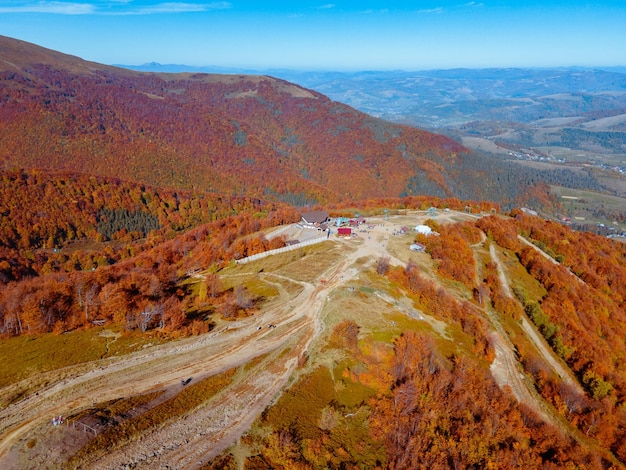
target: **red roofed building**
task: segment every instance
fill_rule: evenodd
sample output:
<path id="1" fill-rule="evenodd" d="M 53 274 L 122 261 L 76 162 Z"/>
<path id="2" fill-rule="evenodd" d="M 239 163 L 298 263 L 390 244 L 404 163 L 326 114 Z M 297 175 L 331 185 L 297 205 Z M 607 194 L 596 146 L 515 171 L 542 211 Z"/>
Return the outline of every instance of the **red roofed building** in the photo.
<path id="1" fill-rule="evenodd" d="M 339 227 L 338 230 L 338 236 L 351 236 L 352 230 L 350 227 Z"/>

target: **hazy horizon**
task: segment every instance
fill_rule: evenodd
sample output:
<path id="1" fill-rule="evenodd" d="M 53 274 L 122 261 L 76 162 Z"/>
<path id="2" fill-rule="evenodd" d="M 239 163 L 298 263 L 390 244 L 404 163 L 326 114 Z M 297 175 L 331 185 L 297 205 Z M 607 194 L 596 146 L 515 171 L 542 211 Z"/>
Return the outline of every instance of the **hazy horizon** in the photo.
<path id="1" fill-rule="evenodd" d="M 338 2 L 330 3 L 305 1 L 292 5 L 277 1 L 255 2 L 249 0 L 206 2 L 194 0 L 161 3 L 147 0 L 113 1 L 104 0 L 60 1 L 0 0 L 0 30 L 2 34 L 89 60 L 107 64 L 141 65 L 152 62 L 192 66 L 265 70 L 280 69 L 307 71 L 407 71 L 463 68 L 509 68 L 610 67 L 626 65 L 626 9 L 618 0 L 591 3 L 580 1 L 569 2 L 545 1 L 516 2 L 386 1 Z"/>
<path id="2" fill-rule="evenodd" d="M 154 68 L 173 69 L 172 72 L 178 72 L 177 68 L 193 71 L 213 70 L 228 73 L 269 72 L 275 71 L 279 72 L 310 73 L 364 74 L 369 73 L 375 74 L 396 73 L 442 72 L 460 70 L 478 71 L 511 69 L 512 70 L 568 70 L 572 71 L 579 70 L 593 70 L 618 71 L 618 73 L 626 73 L 626 65 L 594 66 L 569 65 L 559 66 L 548 66 L 490 67 L 453 67 L 406 69 L 367 69 L 341 70 L 325 68 L 314 69 L 310 68 L 270 67 L 261 67 L 257 68 L 243 67 L 228 67 L 208 64 L 204 65 L 192 65 L 181 63 L 162 63 L 155 61 L 151 61 L 139 64 L 126 64 L 116 63 L 106 64 L 121 67 L 129 67 L 135 69 L 139 69 L 144 68 L 149 69 Z M 166 72 L 169 70 L 162 70 Z"/>

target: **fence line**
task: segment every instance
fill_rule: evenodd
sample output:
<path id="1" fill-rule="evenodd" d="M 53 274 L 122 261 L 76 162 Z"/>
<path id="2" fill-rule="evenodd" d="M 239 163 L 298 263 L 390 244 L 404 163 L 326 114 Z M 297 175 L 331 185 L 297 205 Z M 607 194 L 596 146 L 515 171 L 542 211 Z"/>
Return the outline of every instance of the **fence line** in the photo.
<path id="1" fill-rule="evenodd" d="M 71 425 L 74 429 L 82 427 L 82 431 L 86 433 L 90 431 L 91 433 L 92 431 L 95 437 L 97 435 L 97 431 L 93 428 L 79 421 L 72 420 L 72 421 L 68 420 L 66 421 L 65 421 L 67 426 L 69 427 Z"/>
<path id="2" fill-rule="evenodd" d="M 243 264 L 272 255 L 286 252 L 295 250 L 303 247 L 308 246 L 315 244 L 320 243 L 328 239 L 327 235 L 318 238 L 305 241 L 297 244 L 291 245 L 276 249 L 270 250 L 243 258 L 236 260 L 236 264 Z"/>

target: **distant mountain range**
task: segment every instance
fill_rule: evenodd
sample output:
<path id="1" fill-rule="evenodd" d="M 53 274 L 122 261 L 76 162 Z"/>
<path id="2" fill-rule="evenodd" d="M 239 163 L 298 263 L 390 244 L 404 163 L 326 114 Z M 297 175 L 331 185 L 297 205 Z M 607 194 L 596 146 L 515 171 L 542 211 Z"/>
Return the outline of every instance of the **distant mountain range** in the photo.
<path id="1" fill-rule="evenodd" d="M 549 147 L 561 147 L 593 155 L 626 155 L 626 68 L 614 67 L 605 69 L 567 68 L 553 69 L 463 69 L 414 72 L 364 72 L 349 74 L 306 74 L 281 72 L 279 76 L 315 90 L 367 113 L 388 120 L 444 133 L 460 140 L 471 147 L 473 142 L 466 137 L 491 139 L 501 143 L 505 148 L 511 145 L 524 148 Z"/>
<path id="2" fill-rule="evenodd" d="M 506 147 L 511 145 L 525 148 L 553 146 L 601 154 L 626 154 L 626 67 L 585 68 L 581 67 L 557 68 L 507 68 L 410 71 L 306 72 L 280 69 L 257 71 L 151 63 L 138 66 L 122 66 L 130 69 L 155 72 L 179 72 L 260 73 L 281 78 L 311 89 L 366 113 L 387 120 L 447 134 L 472 146 L 473 141 L 464 139 L 477 137 L 499 141 Z"/>
<path id="3" fill-rule="evenodd" d="M 549 69 L 515 68 L 427 70 L 423 71 L 367 71 L 350 73 L 309 71 L 305 72 L 281 69 L 259 70 L 244 70 L 213 67 L 194 67 L 182 65 L 162 65 L 155 62 L 138 66 L 121 66 L 134 70 L 156 72 L 256 73 L 278 77 L 317 91 L 369 114 L 394 120 L 411 120 L 430 125 L 443 125 L 470 119 L 506 119 L 525 120 L 551 116 L 540 114 L 547 111 L 539 108 L 533 103 L 533 111 L 519 113 L 519 107 L 529 106 L 527 98 L 547 97 L 566 94 L 591 95 L 599 94 L 611 96 L 614 103 L 623 104 L 626 91 L 626 67 L 609 67 L 605 69 L 593 69 L 577 67 Z M 577 107 L 578 112 L 586 112 L 607 108 L 607 102 L 589 103 Z M 507 107 L 515 109 L 516 114 L 497 111 Z M 554 109 L 552 115 L 564 109 Z"/>

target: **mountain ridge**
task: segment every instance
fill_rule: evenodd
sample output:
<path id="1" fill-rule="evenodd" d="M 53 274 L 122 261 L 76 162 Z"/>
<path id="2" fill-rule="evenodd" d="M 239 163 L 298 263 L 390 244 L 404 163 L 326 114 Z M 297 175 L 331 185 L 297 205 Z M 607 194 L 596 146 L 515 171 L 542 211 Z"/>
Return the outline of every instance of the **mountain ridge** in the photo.
<path id="1" fill-rule="evenodd" d="M 432 165 L 431 159 L 453 158 L 466 149 L 452 139 L 411 128 L 389 124 L 332 101 L 322 95 L 279 79 L 261 76 L 186 74 L 144 74 L 105 66 L 101 68 L 69 57 L 67 67 L 63 68 L 64 56 L 53 54 L 50 59 L 41 58 L 42 49 L 35 48 L 34 60 L 22 60 L 23 71 L 15 70 L 16 60 L 12 55 L 4 61 L 4 76 L 0 84 L 5 90 L 4 106 L 0 115 L 5 153 L 1 156 L 5 167 L 19 166 L 90 172 L 115 177 L 122 173 L 135 180 L 157 185 L 247 194 L 258 197 L 275 193 L 284 197 L 323 201 L 332 199 L 398 196 L 406 189 L 408 179 L 419 172 L 442 193 L 452 194 L 445 182 L 442 169 Z M 354 174 L 349 186 L 341 175 Z M 19 43 L 12 50 L 21 50 L 28 45 Z"/>
<path id="2" fill-rule="evenodd" d="M 29 65 L 42 64 L 68 67 L 75 72 L 90 73 L 99 70 L 126 70 L 132 75 L 132 71 L 118 67 L 87 61 L 81 58 L 63 53 L 24 41 L 0 35 L 0 50 L 2 50 L 0 57 L 0 70 L 5 71 L 9 70 L 20 71 L 29 66 Z"/>
<path id="3" fill-rule="evenodd" d="M 299 206 L 372 198 L 422 195 L 492 201 L 505 209 L 523 206 L 552 210 L 557 205 L 546 184 L 606 191 L 593 175 L 585 171 L 574 173 L 567 168 L 544 171 L 525 167 L 469 149 L 450 137 L 380 119 L 335 101 L 318 92 L 279 78 L 257 75 L 224 75 L 188 72 L 174 74 L 138 72 L 88 62 L 2 36 L 4 62 L 0 66 L 0 89 L 3 93 L 0 114 L 0 169 L 37 168 L 118 177 L 153 186 L 242 195 L 285 202 Z M 444 73 L 459 74 L 458 69 Z M 379 72 L 367 72 L 375 78 Z"/>

